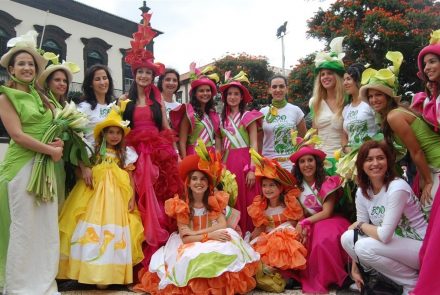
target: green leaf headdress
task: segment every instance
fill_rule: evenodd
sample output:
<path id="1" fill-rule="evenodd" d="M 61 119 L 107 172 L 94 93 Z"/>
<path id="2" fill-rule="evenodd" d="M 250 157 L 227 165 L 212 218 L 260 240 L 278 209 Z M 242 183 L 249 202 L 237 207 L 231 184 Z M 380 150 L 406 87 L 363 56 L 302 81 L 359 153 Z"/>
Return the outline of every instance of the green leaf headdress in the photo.
<path id="1" fill-rule="evenodd" d="M 321 69 L 326 69 L 331 70 L 337 73 L 342 76 L 345 72 L 343 60 L 344 56 L 345 58 L 345 54 L 343 51 L 343 46 L 342 44 L 345 36 L 341 37 L 337 37 L 332 40 L 329 45 L 331 51 L 323 51 L 316 54 L 315 61 L 315 75 L 317 75 Z"/>

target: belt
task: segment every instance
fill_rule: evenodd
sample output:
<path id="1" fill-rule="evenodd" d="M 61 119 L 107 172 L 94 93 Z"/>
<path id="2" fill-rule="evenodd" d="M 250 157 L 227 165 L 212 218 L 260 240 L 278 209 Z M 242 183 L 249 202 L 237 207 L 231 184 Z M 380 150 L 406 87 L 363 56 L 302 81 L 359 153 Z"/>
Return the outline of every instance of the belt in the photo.
<path id="1" fill-rule="evenodd" d="M 277 157 L 279 158 L 274 158 L 274 160 L 276 160 L 278 162 L 285 162 L 290 160 L 290 158 L 288 157 Z"/>

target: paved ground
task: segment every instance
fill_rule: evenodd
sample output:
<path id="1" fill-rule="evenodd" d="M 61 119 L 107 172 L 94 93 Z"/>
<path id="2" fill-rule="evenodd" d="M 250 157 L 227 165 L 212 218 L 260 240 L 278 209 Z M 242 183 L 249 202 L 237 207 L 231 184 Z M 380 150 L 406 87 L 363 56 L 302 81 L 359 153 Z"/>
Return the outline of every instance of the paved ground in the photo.
<path id="1" fill-rule="evenodd" d="M 60 284 L 61 295 L 66 295 L 127 295 L 134 295 L 140 293 L 135 293 L 130 291 L 123 286 L 111 286 L 106 290 L 98 290 L 93 286 L 89 285 L 79 284 L 75 282 L 68 282 Z M 346 290 L 333 290 L 328 294 L 335 295 L 358 295 L 359 293 Z M 256 290 L 249 293 L 251 295 L 260 295 L 277 294 L 281 293 L 272 293 Z M 286 290 L 283 294 L 295 295 L 299 295 L 304 294 L 299 290 Z"/>

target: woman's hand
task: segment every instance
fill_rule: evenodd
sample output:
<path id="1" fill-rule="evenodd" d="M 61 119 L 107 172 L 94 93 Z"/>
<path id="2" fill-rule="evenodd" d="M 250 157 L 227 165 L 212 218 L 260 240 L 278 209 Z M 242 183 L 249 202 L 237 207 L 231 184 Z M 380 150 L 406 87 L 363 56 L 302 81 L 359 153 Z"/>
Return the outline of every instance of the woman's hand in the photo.
<path id="1" fill-rule="evenodd" d="M 308 239 L 308 229 L 306 227 L 302 227 L 302 225 L 298 222 L 295 229 L 296 229 L 297 233 L 300 235 L 300 239 L 299 240 L 302 244 L 306 244 Z"/>
<path id="2" fill-rule="evenodd" d="M 56 139 L 52 142 L 47 144 L 53 147 L 59 147 L 63 148 L 64 146 L 64 141 L 59 138 L 54 138 Z"/>
<path id="3" fill-rule="evenodd" d="M 133 212 L 135 207 L 135 199 L 136 198 L 132 197 L 129 202 L 128 206 L 128 210 L 129 212 Z"/>
<path id="4" fill-rule="evenodd" d="M 50 155 L 52 160 L 55 162 L 59 161 L 62 158 L 63 154 L 63 147 L 56 146 L 52 148 L 54 149 Z"/>
<path id="5" fill-rule="evenodd" d="M 209 239 L 211 240 L 215 240 L 223 242 L 230 241 L 231 239 L 231 237 L 227 230 L 218 230 L 213 232 L 212 232 L 208 234 Z"/>
<path id="6" fill-rule="evenodd" d="M 246 183 L 248 187 L 252 187 L 255 183 L 255 173 L 253 171 L 249 171 L 246 175 Z"/>
<path id="7" fill-rule="evenodd" d="M 182 237 L 187 236 L 191 236 L 196 235 L 195 231 L 191 230 L 188 226 L 184 226 L 179 228 L 179 232 Z"/>
<path id="8" fill-rule="evenodd" d="M 348 229 L 349 230 L 354 230 L 357 226 L 359 222 L 357 221 L 356 221 L 350 225 Z"/>
<path id="9" fill-rule="evenodd" d="M 364 282 L 360 273 L 359 269 L 354 261 L 353 260 L 352 270 L 351 274 L 354 281 L 359 290 L 361 290 L 363 285 L 364 285 Z"/>
<path id="10" fill-rule="evenodd" d="M 84 166 L 84 164 L 80 163 L 80 166 L 79 164 L 81 171 L 82 177 L 85 183 L 88 187 L 93 189 L 93 177 L 91 168 Z"/>
<path id="11" fill-rule="evenodd" d="M 433 185 L 432 183 L 427 183 L 429 184 L 425 184 L 423 188 L 422 193 L 420 200 L 422 205 L 424 206 L 431 203 L 432 201 L 432 197 L 431 192 Z"/>

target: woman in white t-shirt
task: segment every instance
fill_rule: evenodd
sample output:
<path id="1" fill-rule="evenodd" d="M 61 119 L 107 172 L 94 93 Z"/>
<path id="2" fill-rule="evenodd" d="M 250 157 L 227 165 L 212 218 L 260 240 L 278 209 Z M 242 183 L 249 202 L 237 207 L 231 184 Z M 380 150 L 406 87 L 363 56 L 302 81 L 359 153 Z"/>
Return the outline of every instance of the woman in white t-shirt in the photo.
<path id="1" fill-rule="evenodd" d="M 94 140 L 93 131 L 95 126 L 106 118 L 110 110 L 109 104 L 114 100 L 114 86 L 112 77 L 109 70 L 105 65 L 96 64 L 87 69 L 84 79 L 82 87 L 83 94 L 80 102 L 77 107 L 77 110 L 87 115 L 89 122 L 87 127 L 88 131 L 85 135 L 86 143 L 94 150 L 95 141 Z M 81 161 L 79 165 L 81 171 L 82 177 L 85 181 L 86 185 L 92 187 L 92 171 L 90 167 L 86 167 Z"/>
<path id="2" fill-rule="evenodd" d="M 365 143 L 360 147 L 356 164 L 358 175 L 358 190 L 356 196 L 357 219 L 341 237 L 341 244 L 354 261 L 358 261 L 367 269 L 372 268 L 399 284 L 403 286 L 404 294 L 408 294 L 414 287 L 418 278 L 418 271 L 420 267 L 419 254 L 427 227 L 427 222 L 420 203 L 408 184 L 402 179 L 397 177 L 394 168 L 394 157 L 385 142 L 370 141 Z M 363 282 L 357 266 L 353 262 L 352 276 L 359 288 Z M 360 236 L 355 245 L 353 239 L 354 229 L 359 230 Z"/>
<path id="3" fill-rule="evenodd" d="M 362 99 L 359 95 L 359 91 L 362 72 L 366 69 L 364 66 L 358 63 L 356 63 L 349 66 L 347 69 L 343 79 L 343 84 L 345 92 L 350 98 L 350 103 L 344 107 L 342 114 L 343 120 L 343 127 L 342 150 L 344 153 L 348 153 L 351 147 L 355 147 L 361 145 L 365 139 L 365 138 L 374 136 L 379 130 L 379 128 L 376 122 L 374 110 L 369 106 L 368 102 L 362 100 Z"/>
<path id="4" fill-rule="evenodd" d="M 276 75 L 270 79 L 269 94 L 272 96 L 271 105 L 264 107 L 259 111 L 264 114 L 263 123 L 263 136 L 259 143 L 262 148 L 262 155 L 268 158 L 277 160 L 285 170 L 291 171 L 292 165 L 289 159 L 294 150 L 291 140 L 291 130 L 298 130 L 298 137 L 303 137 L 306 132 L 306 126 L 304 118 L 304 114 L 300 108 L 287 102 L 287 80 L 284 76 Z"/>
<path id="5" fill-rule="evenodd" d="M 166 68 L 164 74 L 160 75 L 158 81 L 157 86 L 161 93 L 163 101 L 165 102 L 166 114 L 169 121 L 169 112 L 174 109 L 181 105 L 181 103 L 177 102 L 175 95 L 180 88 L 180 76 L 178 72 L 174 69 L 170 68 Z"/>

